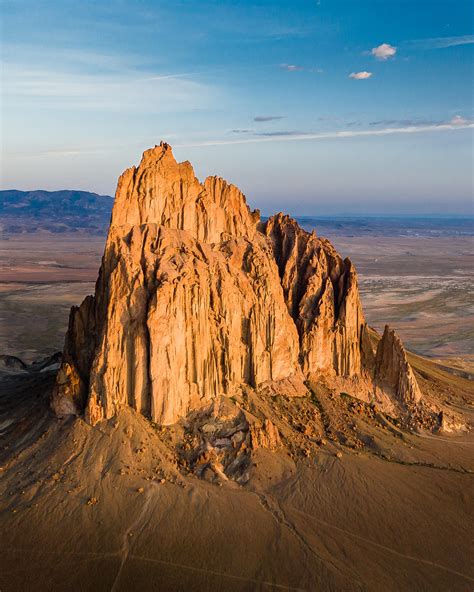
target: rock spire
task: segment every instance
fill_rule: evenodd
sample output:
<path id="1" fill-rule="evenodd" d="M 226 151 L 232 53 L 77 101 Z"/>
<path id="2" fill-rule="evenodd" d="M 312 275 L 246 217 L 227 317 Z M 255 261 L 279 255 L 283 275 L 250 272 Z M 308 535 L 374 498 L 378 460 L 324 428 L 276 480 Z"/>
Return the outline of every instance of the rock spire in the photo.
<path id="1" fill-rule="evenodd" d="M 355 269 L 349 259 L 342 259 L 329 242 L 301 229 L 293 218 L 279 214 L 262 223 L 258 210 L 251 212 L 241 191 L 216 176 L 199 183 L 189 162 L 177 163 L 168 144 L 163 143 L 145 152 L 139 166 L 125 170 L 118 182 L 111 222 L 95 292 L 71 312 L 62 365 L 52 397 L 52 407 L 59 416 L 84 413 L 91 425 L 114 415 L 121 406 L 130 406 L 160 424 L 169 424 L 239 388 L 246 387 L 303 394 L 305 378 L 321 375 L 342 380 L 358 377 L 371 384 L 374 373 L 374 358 L 361 306 Z M 410 372 L 399 373 L 397 364 L 408 365 L 397 340 L 385 336 L 377 360 L 386 369 L 376 375 L 401 397 L 418 397 Z"/>
<path id="2" fill-rule="evenodd" d="M 382 338 L 378 344 L 376 353 L 375 376 L 375 382 L 378 389 L 384 392 L 389 392 L 396 403 L 403 408 L 409 408 L 418 403 L 422 397 L 421 392 L 413 371 L 408 361 L 404 347 L 399 337 L 393 329 L 386 324 Z"/>

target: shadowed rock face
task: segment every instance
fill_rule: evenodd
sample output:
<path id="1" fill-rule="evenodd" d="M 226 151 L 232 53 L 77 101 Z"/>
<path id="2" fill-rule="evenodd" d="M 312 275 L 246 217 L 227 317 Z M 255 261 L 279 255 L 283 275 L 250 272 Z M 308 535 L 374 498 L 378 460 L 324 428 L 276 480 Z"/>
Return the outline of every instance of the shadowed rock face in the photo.
<path id="1" fill-rule="evenodd" d="M 422 396 L 414 374 L 408 361 L 406 355 L 403 345 L 400 339 L 393 329 L 386 325 L 383 336 L 378 345 L 376 354 L 375 381 L 378 388 L 392 393 L 396 401 L 401 405 L 407 407 L 413 406 L 420 401 Z"/>
<path id="2" fill-rule="evenodd" d="M 251 212 L 241 191 L 217 177 L 209 177 L 201 185 L 188 162 L 176 163 L 170 147 L 164 143 L 144 153 L 140 166 L 127 169 L 119 179 L 110 227 L 95 293 L 71 312 L 63 362 L 51 404 L 58 415 L 84 412 L 90 424 L 113 416 L 121 406 L 128 405 L 161 424 L 171 424 L 191 412 L 243 386 L 305 393 L 304 379 L 312 375 L 353 379 L 359 377 L 373 385 L 374 357 L 360 303 L 356 272 L 349 259 L 343 260 L 329 242 L 302 230 L 294 220 L 280 213 L 261 224 L 258 211 Z M 376 358 L 389 368 L 400 363 L 394 348 L 387 348 L 387 354 Z M 401 359 L 403 369 L 409 363 Z"/>

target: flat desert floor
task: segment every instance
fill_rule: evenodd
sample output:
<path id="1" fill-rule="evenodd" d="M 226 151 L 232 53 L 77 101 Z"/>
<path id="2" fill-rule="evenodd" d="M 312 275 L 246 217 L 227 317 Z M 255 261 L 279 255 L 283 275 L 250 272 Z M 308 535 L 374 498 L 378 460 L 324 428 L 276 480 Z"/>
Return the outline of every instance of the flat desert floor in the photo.
<path id="1" fill-rule="evenodd" d="M 380 332 L 386 322 L 397 329 L 408 349 L 422 355 L 442 360 L 467 372 L 474 372 L 474 290 L 473 275 L 474 245 L 472 237 L 433 237 L 334 236 L 328 235 L 340 253 L 351 258 L 358 269 L 363 306 L 369 324 Z M 0 240 L 0 353 L 16 355 L 28 362 L 62 349 L 70 305 L 79 304 L 85 296 L 93 292 L 105 239 L 77 234 L 63 235 L 33 234 L 2 236 Z"/>

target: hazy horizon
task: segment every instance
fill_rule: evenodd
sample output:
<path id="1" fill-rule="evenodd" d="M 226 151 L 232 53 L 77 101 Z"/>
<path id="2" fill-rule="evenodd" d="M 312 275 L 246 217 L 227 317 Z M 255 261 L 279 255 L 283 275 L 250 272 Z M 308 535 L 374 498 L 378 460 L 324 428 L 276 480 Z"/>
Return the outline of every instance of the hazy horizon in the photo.
<path id="1" fill-rule="evenodd" d="M 306 209 L 300 210 L 289 200 L 286 205 L 282 200 L 278 200 L 278 206 L 272 209 L 270 204 L 259 205 L 257 201 L 253 200 L 251 195 L 246 194 L 246 198 L 251 209 L 259 209 L 262 216 L 267 217 L 279 211 L 300 218 L 372 218 L 393 218 L 406 218 L 413 219 L 417 218 L 436 219 L 474 219 L 474 207 L 472 203 L 466 204 L 466 211 L 435 211 L 431 210 L 410 212 L 405 209 L 396 207 L 392 209 L 387 205 L 383 211 L 372 210 L 363 208 L 353 200 L 350 207 L 357 208 L 352 210 L 345 208 L 343 204 L 336 204 L 333 209 L 323 198 L 321 203 L 314 202 L 313 211 Z M 115 192 L 103 193 L 89 189 L 74 187 L 65 187 L 46 189 L 42 187 L 31 186 L 31 188 L 11 187 L 0 188 L 0 191 L 20 191 L 24 192 L 45 191 L 49 192 L 66 191 L 78 191 L 96 194 L 101 197 L 109 197 L 113 199 Z M 446 210 L 441 203 L 439 209 Z"/>
<path id="2" fill-rule="evenodd" d="M 314 202 L 312 211 L 308 209 L 301 210 L 296 207 L 290 197 L 286 204 L 280 199 L 277 207 L 272 209 L 270 204 L 261 205 L 248 194 L 244 193 L 251 209 L 259 209 L 262 216 L 267 217 L 279 211 L 300 218 L 385 218 L 402 218 L 413 219 L 417 218 L 436 219 L 474 219 L 474 207 L 472 202 L 468 203 L 465 211 L 452 211 L 448 210 L 440 204 L 442 211 L 427 210 L 423 211 L 408 211 L 402 208 L 398 208 L 396 203 L 390 206 L 386 205 L 384 210 L 372 210 L 362 207 L 354 198 L 346 208 L 343 204 L 335 204 L 332 209 L 323 197 L 320 203 Z M 101 197 L 109 197 L 114 199 L 115 191 L 108 193 L 102 193 L 94 190 L 77 187 L 62 187 L 46 189 L 32 185 L 31 188 L 11 187 L 0 188 L 0 191 L 18 191 L 27 192 L 44 191 L 48 192 L 77 191 L 93 193 Z M 352 210 L 348 207 L 357 208 Z"/>

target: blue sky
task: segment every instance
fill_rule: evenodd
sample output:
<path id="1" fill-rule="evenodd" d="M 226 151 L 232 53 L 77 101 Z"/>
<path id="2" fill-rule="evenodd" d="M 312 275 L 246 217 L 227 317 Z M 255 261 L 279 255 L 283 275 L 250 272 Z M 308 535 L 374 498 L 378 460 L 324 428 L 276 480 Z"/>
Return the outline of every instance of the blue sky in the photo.
<path id="1" fill-rule="evenodd" d="M 136 1 L 2 0 L 2 149 L 1 188 L 44 189 L 75 188 L 113 194 L 118 175 L 125 168 L 139 161 L 142 151 L 164 139 L 173 145 L 177 158 L 192 161 L 199 178 L 216 173 L 237 184 L 245 192 L 251 205 L 267 213 L 282 209 L 294 214 L 379 213 L 472 213 L 473 99 L 472 74 L 474 41 L 471 0 L 404 0 L 172 1 Z"/>

